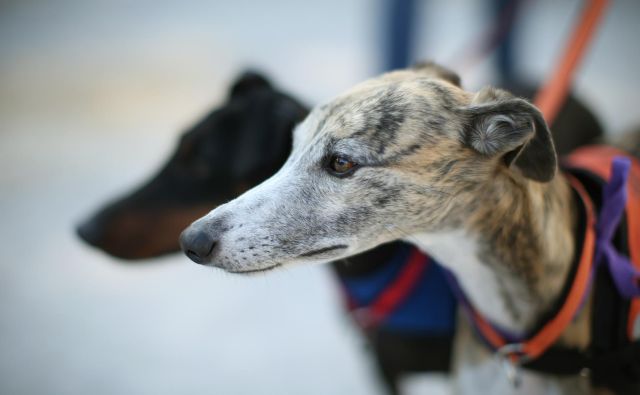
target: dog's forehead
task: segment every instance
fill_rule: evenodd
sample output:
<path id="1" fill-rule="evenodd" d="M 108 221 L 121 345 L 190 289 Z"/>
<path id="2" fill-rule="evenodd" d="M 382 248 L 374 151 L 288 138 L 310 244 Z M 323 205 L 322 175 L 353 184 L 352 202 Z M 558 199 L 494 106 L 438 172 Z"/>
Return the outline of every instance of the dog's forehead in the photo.
<path id="1" fill-rule="evenodd" d="M 468 94 L 461 89 L 443 80 L 423 76 L 415 72 L 393 72 L 360 84 L 325 104 L 315 108 L 305 122 L 300 133 L 300 140 L 309 141 L 333 141 L 356 140 L 380 151 L 384 151 L 387 145 L 404 145 L 416 140 L 420 135 L 437 134 L 447 130 L 452 130 L 452 124 L 456 122 L 453 112 L 468 101 Z"/>
<path id="2" fill-rule="evenodd" d="M 401 115 L 410 106 L 411 100 L 409 100 L 414 94 L 404 83 L 375 79 L 358 85 L 327 103 L 315 109 L 315 116 L 319 123 L 317 132 L 328 131 L 336 137 L 346 137 L 351 134 L 373 117 L 377 118 Z"/>

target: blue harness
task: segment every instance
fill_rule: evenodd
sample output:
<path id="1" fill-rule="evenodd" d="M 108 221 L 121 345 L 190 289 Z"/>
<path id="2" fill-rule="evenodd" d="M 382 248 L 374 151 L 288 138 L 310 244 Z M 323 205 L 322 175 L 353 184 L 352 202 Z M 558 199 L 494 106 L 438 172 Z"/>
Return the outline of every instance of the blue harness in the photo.
<path id="1" fill-rule="evenodd" d="M 372 273 L 354 278 L 340 278 L 344 288 L 349 308 L 360 325 L 366 328 L 374 326 L 378 329 L 400 332 L 429 335 L 438 335 L 453 334 L 455 329 L 455 316 L 457 302 L 446 280 L 442 267 L 431 258 L 426 256 L 410 245 L 402 243 L 388 263 Z"/>

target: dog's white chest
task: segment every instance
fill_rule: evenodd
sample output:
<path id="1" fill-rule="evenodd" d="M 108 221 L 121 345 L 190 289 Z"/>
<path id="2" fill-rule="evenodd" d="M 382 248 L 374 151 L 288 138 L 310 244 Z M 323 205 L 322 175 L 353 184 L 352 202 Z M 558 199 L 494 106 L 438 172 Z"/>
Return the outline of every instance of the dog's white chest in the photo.
<path id="1" fill-rule="evenodd" d="M 461 230 L 456 231 L 420 234 L 406 241 L 412 242 L 425 252 L 431 255 L 441 264 L 453 272 L 466 295 L 472 303 L 474 308 L 494 323 L 506 329 L 516 332 L 522 332 L 526 328 L 514 321 L 506 306 L 504 293 L 500 292 L 505 288 L 499 282 L 497 276 L 487 265 L 478 259 L 478 245 L 476 241 Z M 519 306 L 523 311 L 527 306 Z"/>

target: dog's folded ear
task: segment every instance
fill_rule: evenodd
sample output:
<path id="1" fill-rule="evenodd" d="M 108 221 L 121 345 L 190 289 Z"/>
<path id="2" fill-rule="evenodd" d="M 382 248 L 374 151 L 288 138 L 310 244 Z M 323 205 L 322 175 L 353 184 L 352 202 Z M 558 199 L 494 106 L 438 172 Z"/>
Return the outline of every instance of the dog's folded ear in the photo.
<path id="1" fill-rule="evenodd" d="M 545 182 L 549 181 L 554 177 L 557 166 L 557 157 L 549 128 L 539 110 L 526 100 L 515 97 L 509 93 L 492 87 L 487 87 L 478 92 L 473 98 L 469 106 L 463 108 L 465 123 L 463 138 L 466 144 L 481 154 L 487 156 L 501 156 L 507 166 L 516 166 L 525 177 L 536 181 Z"/>
<path id="2" fill-rule="evenodd" d="M 230 97 L 237 97 L 243 94 L 255 89 L 270 88 L 271 86 L 270 82 L 268 81 L 266 77 L 259 73 L 254 71 L 250 70 L 246 71 L 237 78 L 230 89 Z"/>
<path id="3" fill-rule="evenodd" d="M 442 79 L 449 82 L 454 85 L 461 87 L 461 82 L 460 77 L 453 71 L 446 68 L 431 61 L 423 61 L 413 65 L 412 69 L 417 71 L 425 75 L 430 77 Z"/>

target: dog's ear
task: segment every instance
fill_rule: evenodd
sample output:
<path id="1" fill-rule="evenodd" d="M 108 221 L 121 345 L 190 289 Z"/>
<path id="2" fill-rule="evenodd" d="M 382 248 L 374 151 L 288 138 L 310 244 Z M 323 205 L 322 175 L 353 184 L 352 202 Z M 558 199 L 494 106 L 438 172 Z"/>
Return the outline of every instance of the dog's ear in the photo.
<path id="1" fill-rule="evenodd" d="M 236 79 L 232 86 L 230 90 L 230 97 L 237 97 L 245 93 L 255 89 L 271 88 L 270 82 L 261 74 L 257 72 L 251 71 L 245 71 L 241 76 Z"/>
<path id="2" fill-rule="evenodd" d="M 539 110 L 526 100 L 515 97 L 508 92 L 488 87 L 483 89 L 474 96 L 469 106 L 464 108 L 466 124 L 464 130 L 464 140 L 466 144 L 481 154 L 487 156 L 501 156 L 507 166 L 516 166 L 525 177 L 536 181 L 545 182 L 549 181 L 554 177 L 557 166 L 557 157 L 549 129 Z"/>
<path id="3" fill-rule="evenodd" d="M 442 79 L 447 81 L 454 85 L 461 87 L 461 82 L 460 77 L 454 72 L 431 61 L 423 61 L 413 65 L 412 68 L 420 73 L 430 77 Z"/>

